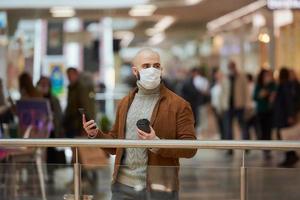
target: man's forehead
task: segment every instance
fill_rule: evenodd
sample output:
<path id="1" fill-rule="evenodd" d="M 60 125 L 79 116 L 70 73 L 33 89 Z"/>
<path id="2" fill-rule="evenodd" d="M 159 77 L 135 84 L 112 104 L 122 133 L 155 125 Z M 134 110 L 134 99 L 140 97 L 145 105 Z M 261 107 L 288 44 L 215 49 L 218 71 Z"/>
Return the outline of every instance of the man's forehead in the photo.
<path id="1" fill-rule="evenodd" d="M 138 57 L 141 62 L 150 62 L 148 61 L 154 62 L 152 61 L 156 62 L 160 62 L 160 58 L 158 54 L 153 53 L 149 53 L 147 54 L 142 54 Z"/>
<path id="2" fill-rule="evenodd" d="M 160 57 L 158 53 L 154 51 L 146 49 L 147 50 L 142 50 L 139 52 L 138 52 L 133 61 L 135 64 L 140 63 L 138 64 L 143 63 L 154 62 L 159 63 L 160 61 Z"/>

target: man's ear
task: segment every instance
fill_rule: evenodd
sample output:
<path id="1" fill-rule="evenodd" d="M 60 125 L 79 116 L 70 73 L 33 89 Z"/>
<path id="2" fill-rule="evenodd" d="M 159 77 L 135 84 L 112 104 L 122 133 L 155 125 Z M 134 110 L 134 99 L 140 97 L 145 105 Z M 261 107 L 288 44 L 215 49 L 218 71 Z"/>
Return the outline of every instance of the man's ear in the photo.
<path id="1" fill-rule="evenodd" d="M 132 67 L 132 72 L 136 77 L 138 75 L 138 71 L 137 67 L 133 66 Z"/>

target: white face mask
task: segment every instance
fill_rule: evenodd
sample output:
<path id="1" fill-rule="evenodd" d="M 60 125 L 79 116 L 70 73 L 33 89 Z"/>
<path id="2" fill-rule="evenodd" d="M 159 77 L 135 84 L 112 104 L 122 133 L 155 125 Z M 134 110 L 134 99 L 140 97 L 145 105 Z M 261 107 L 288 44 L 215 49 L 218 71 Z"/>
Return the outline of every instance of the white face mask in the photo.
<path id="1" fill-rule="evenodd" d="M 140 80 L 139 81 L 142 86 L 146 89 L 153 89 L 157 87 L 160 83 L 161 81 L 161 70 L 150 67 L 151 68 L 143 69 L 139 72 L 140 76 Z"/>

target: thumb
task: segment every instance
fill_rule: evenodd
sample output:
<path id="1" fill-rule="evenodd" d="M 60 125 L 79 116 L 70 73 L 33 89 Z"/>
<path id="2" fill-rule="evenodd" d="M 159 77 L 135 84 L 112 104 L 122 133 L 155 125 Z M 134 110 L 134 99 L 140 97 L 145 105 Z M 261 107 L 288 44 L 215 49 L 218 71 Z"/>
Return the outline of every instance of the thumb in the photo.
<path id="1" fill-rule="evenodd" d="M 84 114 L 83 113 L 82 118 L 83 123 L 86 123 L 86 119 Z"/>

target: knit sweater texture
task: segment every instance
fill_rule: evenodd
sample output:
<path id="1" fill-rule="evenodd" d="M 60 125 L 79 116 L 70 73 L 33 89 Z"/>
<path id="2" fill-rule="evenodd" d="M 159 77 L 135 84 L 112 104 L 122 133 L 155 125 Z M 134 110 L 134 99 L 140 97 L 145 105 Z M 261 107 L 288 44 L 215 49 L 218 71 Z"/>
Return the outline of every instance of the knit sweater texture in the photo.
<path id="1" fill-rule="evenodd" d="M 136 188 L 146 188 L 146 178 L 148 158 L 147 149 L 145 148 L 126 148 L 124 155 L 122 159 L 122 165 L 119 172 L 118 176 L 117 181 L 128 186 Z M 147 119 L 150 121 L 151 116 L 155 106 L 157 104 L 159 97 L 159 87 L 152 90 L 148 90 L 142 87 L 138 80 L 137 84 L 139 89 L 129 109 L 127 116 L 126 123 L 126 127 L 125 138 L 135 140 L 139 139 L 137 134 L 137 130 L 136 123 L 139 119 Z"/>

